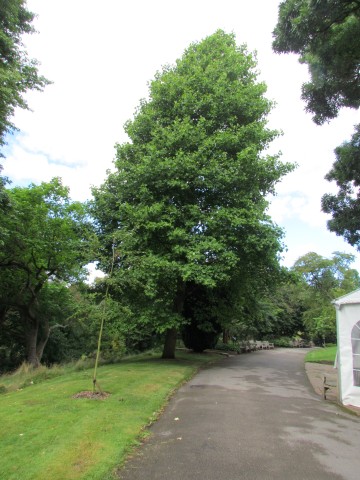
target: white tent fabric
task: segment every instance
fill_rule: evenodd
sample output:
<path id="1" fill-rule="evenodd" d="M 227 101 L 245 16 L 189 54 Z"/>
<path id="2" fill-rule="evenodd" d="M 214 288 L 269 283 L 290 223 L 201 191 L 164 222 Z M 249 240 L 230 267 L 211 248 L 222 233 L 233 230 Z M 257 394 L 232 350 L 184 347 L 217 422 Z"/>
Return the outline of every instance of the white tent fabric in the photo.
<path id="1" fill-rule="evenodd" d="M 337 299 L 333 302 L 336 308 L 338 351 L 338 376 L 339 398 L 342 404 L 360 407 L 360 289 L 357 290 Z"/>

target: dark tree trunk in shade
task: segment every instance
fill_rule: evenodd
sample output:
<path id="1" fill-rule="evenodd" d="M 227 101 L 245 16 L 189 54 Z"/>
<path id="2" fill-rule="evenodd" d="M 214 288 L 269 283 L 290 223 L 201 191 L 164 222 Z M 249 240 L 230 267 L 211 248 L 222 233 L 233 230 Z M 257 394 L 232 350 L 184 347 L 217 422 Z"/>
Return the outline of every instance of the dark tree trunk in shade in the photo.
<path id="1" fill-rule="evenodd" d="M 27 327 L 25 331 L 26 343 L 26 350 L 27 362 L 34 367 L 38 367 L 40 363 L 38 358 L 37 351 L 37 340 L 39 327 L 37 322 L 28 318 Z"/>
<path id="2" fill-rule="evenodd" d="M 171 328 L 166 331 L 165 341 L 162 356 L 163 359 L 174 359 L 175 357 L 176 342 L 177 336 L 177 328 Z M 185 283 L 180 282 L 174 302 L 174 312 L 180 315 L 183 313 L 183 309 L 185 296 Z"/>
<path id="3" fill-rule="evenodd" d="M 177 334 L 177 328 L 173 328 L 166 331 L 165 341 L 162 356 L 163 359 L 174 359 L 175 357 L 175 353 Z"/>

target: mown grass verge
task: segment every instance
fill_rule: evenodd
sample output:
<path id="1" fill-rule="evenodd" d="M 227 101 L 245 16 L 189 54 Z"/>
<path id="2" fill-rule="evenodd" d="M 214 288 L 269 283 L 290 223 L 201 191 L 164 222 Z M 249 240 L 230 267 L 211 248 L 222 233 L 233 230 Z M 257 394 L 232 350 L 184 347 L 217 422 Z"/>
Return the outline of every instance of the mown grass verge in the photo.
<path id="1" fill-rule="evenodd" d="M 335 360 L 337 348 L 336 344 L 335 346 L 330 346 L 323 348 L 318 348 L 310 351 L 306 354 L 305 358 L 305 362 L 333 364 Z"/>
<path id="2" fill-rule="evenodd" d="M 130 449 L 141 441 L 145 426 L 150 424 L 157 416 L 173 391 L 192 376 L 201 366 L 218 358 L 208 354 L 199 355 L 179 353 L 176 360 L 164 361 L 156 357 L 148 358 L 143 356 L 125 360 L 118 364 L 99 367 L 97 377 L 103 391 L 110 392 L 110 396 L 104 400 L 74 399 L 73 395 L 81 391 L 92 389 L 92 370 L 64 372 L 38 382 L 31 381 L 31 371 L 21 389 L 11 391 L 11 377 L 0 377 L 0 383 L 7 389 L 0 397 L 0 422 L 1 426 L 0 457 L 0 478 L 8 480 L 76 480 L 81 479 L 92 480 L 113 478 L 113 472 L 123 461 Z"/>

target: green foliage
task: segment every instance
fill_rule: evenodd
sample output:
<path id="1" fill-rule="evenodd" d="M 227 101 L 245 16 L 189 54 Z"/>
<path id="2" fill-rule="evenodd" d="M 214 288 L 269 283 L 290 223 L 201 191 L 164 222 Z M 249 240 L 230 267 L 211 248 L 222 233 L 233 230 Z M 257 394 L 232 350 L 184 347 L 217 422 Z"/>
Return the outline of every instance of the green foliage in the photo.
<path id="1" fill-rule="evenodd" d="M 326 175 L 326 179 L 330 181 L 335 181 L 339 189 L 338 194 L 327 194 L 322 197 L 322 208 L 324 212 L 332 215 L 332 219 L 328 221 L 328 229 L 344 237 L 346 241 L 360 250 L 360 202 L 359 197 L 360 175 L 360 127 L 358 124 L 350 141 L 344 143 L 335 149 L 336 160 L 330 172 Z"/>
<path id="2" fill-rule="evenodd" d="M 4 145 L 4 139 L 6 134 L 11 132 L 16 129 L 11 120 L 16 107 L 28 109 L 27 103 L 24 97 L 25 93 L 30 90 L 42 90 L 49 82 L 46 78 L 38 74 L 38 61 L 28 58 L 27 54 L 23 47 L 22 40 L 22 35 L 35 33 L 32 24 L 35 15 L 27 9 L 25 0 L 4 0 L 0 2 L 0 123 L 0 147 Z"/>
<path id="3" fill-rule="evenodd" d="M 360 6 L 357 1 L 345 0 L 287 0 L 280 3 L 278 22 L 274 32 L 273 49 L 279 53 L 296 53 L 300 55 L 300 62 L 308 64 L 311 81 L 303 85 L 302 96 L 307 103 L 307 110 L 314 113 L 314 120 L 318 125 L 337 116 L 339 109 L 344 106 L 358 108 L 360 104 L 360 86 L 358 72 L 358 68 L 360 61 Z"/>
<path id="4" fill-rule="evenodd" d="M 271 298 L 271 301 L 273 305 L 274 315 L 275 319 L 272 324 L 271 333 L 272 337 L 290 338 L 294 336 L 299 332 L 304 332 L 303 315 L 305 310 L 304 299 L 302 293 L 302 289 L 303 285 L 299 278 L 289 274 L 289 278 L 279 285 Z"/>
<path id="5" fill-rule="evenodd" d="M 292 341 L 292 337 L 282 336 L 278 338 L 274 338 L 273 341 L 275 347 L 287 348 L 291 346 Z"/>
<path id="6" fill-rule="evenodd" d="M 235 286 L 226 289 L 223 294 L 225 307 L 229 303 L 234 307 L 228 310 L 228 316 L 222 320 L 222 324 L 226 329 L 227 336 L 230 338 L 234 337 L 238 339 L 264 339 L 287 335 L 292 336 L 297 332 L 303 330 L 302 312 L 303 307 L 298 294 L 298 278 L 291 272 L 284 268 L 277 272 L 273 272 L 272 281 L 270 285 L 263 282 L 255 273 L 249 272 L 249 277 L 245 275 L 234 279 Z"/>
<path id="7" fill-rule="evenodd" d="M 117 146 L 116 172 L 110 174 L 104 184 L 93 192 L 95 200 L 93 210 L 104 255 L 100 259 L 100 266 L 108 272 L 111 245 L 115 242 L 117 251 L 112 294 L 134 312 L 134 321 L 159 333 L 167 332 L 184 324 L 183 306 L 189 283 L 212 289 L 227 285 L 242 271 L 244 283 L 256 271 L 257 280 L 264 284 L 279 269 L 277 257 L 282 248 L 281 241 L 282 233 L 266 214 L 268 203 L 265 196 L 274 192 L 275 185 L 292 167 L 279 161 L 278 156 L 261 156 L 278 132 L 266 128 L 266 117 L 273 105 L 264 96 L 266 86 L 256 80 L 256 62 L 245 46 L 237 47 L 233 36 L 220 31 L 200 42 L 192 44 L 174 66 L 166 66 L 150 84 L 149 100 L 142 101 L 133 120 L 125 125 L 130 142 Z"/>
<path id="8" fill-rule="evenodd" d="M 274 32 L 273 48 L 277 52 L 291 52 L 300 54 L 300 62 L 308 64 L 311 81 L 303 85 L 302 97 L 306 102 L 308 111 L 313 113 L 315 123 L 321 124 L 337 116 L 342 107 L 360 108 L 360 96 L 359 66 L 360 62 L 360 5 L 358 1 L 344 0 L 287 0 L 280 3 L 278 22 Z M 322 199 L 322 209 L 333 216 L 328 225 L 329 230 L 343 236 L 346 241 L 360 249 L 359 234 L 359 159 L 360 155 L 359 136 L 360 127 L 358 124 L 350 142 L 346 142 L 335 150 L 336 160 L 331 170 L 326 177 L 329 181 L 335 181 L 339 189 L 338 194 L 325 194 Z"/>
<path id="9" fill-rule="evenodd" d="M 338 252 L 334 252 L 332 259 L 325 258 L 313 252 L 309 253 L 299 258 L 295 263 L 292 270 L 299 275 L 303 282 L 298 285 L 300 297 L 304 308 L 303 317 L 303 321 L 307 332 L 314 340 L 323 342 L 327 339 L 332 339 L 336 338 L 336 318 L 335 309 L 331 303 L 331 301 L 355 289 L 360 287 L 360 280 L 358 272 L 349 267 L 354 260 L 354 256 L 349 254 Z"/>
<path id="10" fill-rule="evenodd" d="M 3 168 L 1 164 L 0 167 L 0 213 L 1 213 L 5 212 L 9 205 L 9 198 L 6 191 L 5 186 L 9 183 L 9 179 L 6 177 L 1 176 L 1 175 Z M 2 245 L 2 239 L 0 236 L 0 249 Z"/>
<path id="11" fill-rule="evenodd" d="M 241 348 L 240 344 L 236 342 L 232 342 L 226 343 L 218 342 L 216 345 L 216 350 L 218 350 L 224 352 L 235 352 L 239 354 L 240 354 L 242 349 Z"/>
<path id="12" fill-rule="evenodd" d="M 45 284 L 38 297 L 36 312 L 39 320 L 38 343 L 46 333 L 45 325 L 49 324 L 49 337 L 43 352 L 42 362 L 47 365 L 79 359 L 84 354 L 91 356 L 95 350 L 98 331 L 98 315 L 96 315 L 96 303 L 86 291 L 81 291 L 83 287 L 75 286 L 70 287 L 63 282 L 53 281 Z M 0 372 L 12 371 L 27 359 L 25 326 L 19 313 L 14 307 L 6 310 L 0 333 Z M 104 350 L 108 350 L 105 345 Z"/>
<path id="13" fill-rule="evenodd" d="M 9 207 L 6 213 L 0 213 L 0 225 L 3 245 L 0 250 L 0 322 L 5 325 L 10 322 L 16 329 L 20 328 L 19 334 L 23 336 L 28 361 L 34 365 L 39 363 L 51 329 L 55 328 L 53 319 L 63 320 L 66 315 L 71 313 L 67 308 L 66 302 L 61 304 L 60 299 L 64 300 L 67 294 L 65 285 L 80 279 L 85 273 L 83 267 L 92 257 L 96 239 L 87 213 L 86 206 L 78 202 L 71 202 L 68 196 L 68 189 L 62 185 L 60 179 L 54 179 L 50 182 L 23 188 L 18 187 L 8 190 Z"/>

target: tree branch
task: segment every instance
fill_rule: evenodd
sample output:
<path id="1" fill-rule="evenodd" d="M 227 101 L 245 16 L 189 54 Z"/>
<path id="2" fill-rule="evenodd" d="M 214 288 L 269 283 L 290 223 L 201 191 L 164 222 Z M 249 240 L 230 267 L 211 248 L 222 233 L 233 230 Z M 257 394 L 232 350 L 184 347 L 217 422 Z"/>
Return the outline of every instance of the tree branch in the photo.
<path id="1" fill-rule="evenodd" d="M 66 325 L 56 324 L 51 326 L 50 325 L 49 331 L 50 329 L 50 332 L 58 328 L 60 328 L 64 329 L 69 327 L 69 325 Z"/>

